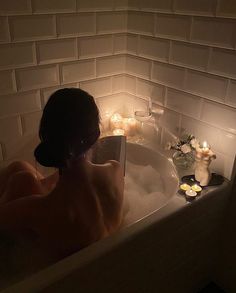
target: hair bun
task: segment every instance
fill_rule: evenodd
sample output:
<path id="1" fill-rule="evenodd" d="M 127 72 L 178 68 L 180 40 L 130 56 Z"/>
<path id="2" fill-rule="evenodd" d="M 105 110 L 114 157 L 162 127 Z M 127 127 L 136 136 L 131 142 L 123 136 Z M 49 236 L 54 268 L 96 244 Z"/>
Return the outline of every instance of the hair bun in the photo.
<path id="1" fill-rule="evenodd" d="M 58 152 L 59 150 L 58 146 L 55 150 L 52 150 L 48 144 L 44 142 L 41 142 L 36 148 L 34 152 L 34 155 L 36 159 L 42 166 L 49 167 L 53 167 L 57 168 L 64 167 L 65 163 L 65 162 L 62 158 L 63 156 Z"/>

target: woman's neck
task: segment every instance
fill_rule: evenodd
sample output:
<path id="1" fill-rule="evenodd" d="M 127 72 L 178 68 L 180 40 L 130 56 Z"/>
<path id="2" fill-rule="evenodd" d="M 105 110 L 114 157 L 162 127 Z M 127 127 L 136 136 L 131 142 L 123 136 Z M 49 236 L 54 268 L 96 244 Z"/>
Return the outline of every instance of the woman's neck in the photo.
<path id="1" fill-rule="evenodd" d="M 71 174 L 73 172 L 77 172 L 81 170 L 84 170 L 86 166 L 87 166 L 89 162 L 88 162 L 86 154 L 81 156 L 80 156 L 76 158 L 70 158 L 70 159 L 66 161 L 66 167 L 62 168 L 59 169 L 59 172 L 60 176 L 67 174 Z"/>

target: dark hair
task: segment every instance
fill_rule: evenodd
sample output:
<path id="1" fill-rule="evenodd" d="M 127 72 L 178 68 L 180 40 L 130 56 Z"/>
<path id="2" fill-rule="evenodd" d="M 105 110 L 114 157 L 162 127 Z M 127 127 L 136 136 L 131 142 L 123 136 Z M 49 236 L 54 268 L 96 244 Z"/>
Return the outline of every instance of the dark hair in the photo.
<path id="1" fill-rule="evenodd" d="M 50 97 L 44 109 L 40 124 L 39 135 L 41 142 L 35 149 L 34 154 L 37 161 L 43 166 L 61 168 L 66 167 L 66 160 L 72 157 L 78 157 L 86 152 L 97 140 L 100 134 L 99 125 L 99 112 L 93 97 L 83 90 L 75 88 L 64 88 L 53 93 Z"/>

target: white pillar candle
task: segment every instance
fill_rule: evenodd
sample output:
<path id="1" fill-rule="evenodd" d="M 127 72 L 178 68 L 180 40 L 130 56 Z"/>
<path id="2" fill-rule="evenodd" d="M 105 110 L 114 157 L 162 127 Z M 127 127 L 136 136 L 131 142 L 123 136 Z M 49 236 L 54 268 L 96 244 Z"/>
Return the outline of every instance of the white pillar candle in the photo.
<path id="1" fill-rule="evenodd" d="M 122 128 L 123 120 L 122 116 L 118 113 L 116 113 L 112 115 L 110 119 L 110 129 L 112 130 L 116 129 L 120 129 Z"/>
<path id="2" fill-rule="evenodd" d="M 114 129 L 113 131 L 113 135 L 119 136 L 120 135 L 125 135 L 125 131 L 122 129 Z"/>
<path id="3" fill-rule="evenodd" d="M 124 118 L 123 120 L 123 124 L 122 128 L 124 129 L 126 135 L 132 136 L 136 134 L 137 123 L 135 118 Z"/>

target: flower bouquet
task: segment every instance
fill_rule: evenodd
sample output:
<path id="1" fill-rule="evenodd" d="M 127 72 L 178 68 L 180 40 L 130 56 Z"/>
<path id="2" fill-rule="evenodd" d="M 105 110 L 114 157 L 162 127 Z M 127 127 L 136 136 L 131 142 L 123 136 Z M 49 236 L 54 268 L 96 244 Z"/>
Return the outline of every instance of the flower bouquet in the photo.
<path id="1" fill-rule="evenodd" d="M 199 145 L 199 143 L 196 139 L 192 134 L 186 134 L 179 138 L 174 141 L 168 143 L 166 148 L 169 150 L 175 150 L 174 154 L 173 155 L 173 161 L 176 166 L 183 169 L 189 169 L 193 164 L 195 160 L 195 158 L 194 154 L 196 149 Z"/>

